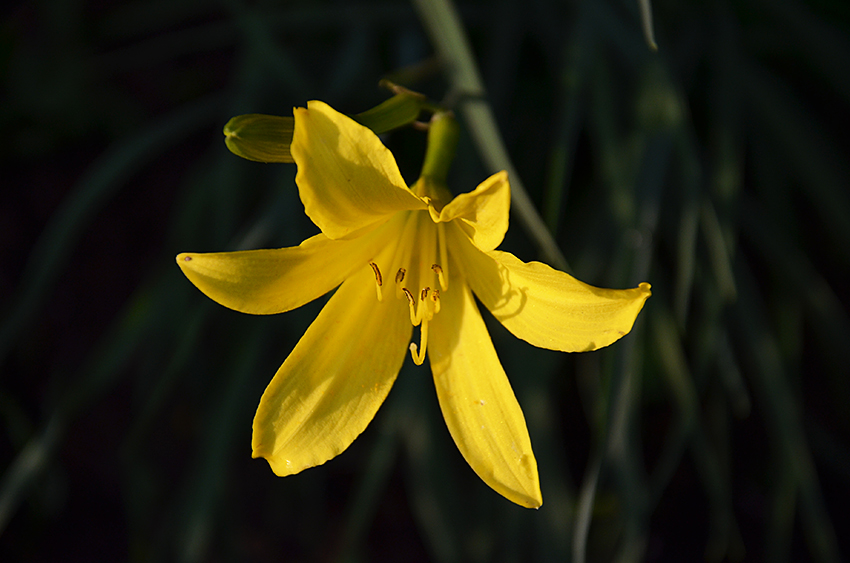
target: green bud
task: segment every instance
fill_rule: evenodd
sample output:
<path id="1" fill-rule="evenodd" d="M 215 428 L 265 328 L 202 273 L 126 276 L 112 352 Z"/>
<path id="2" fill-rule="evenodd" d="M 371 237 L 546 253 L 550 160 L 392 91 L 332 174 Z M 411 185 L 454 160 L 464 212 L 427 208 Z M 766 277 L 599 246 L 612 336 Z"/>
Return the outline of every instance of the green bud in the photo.
<path id="1" fill-rule="evenodd" d="M 247 114 L 234 117 L 224 126 L 225 142 L 230 151 L 239 156 L 249 160 L 268 163 L 275 162 L 294 162 L 290 152 L 290 145 L 293 138 L 294 118 L 259 114 Z M 379 134 L 410 124 L 416 120 L 423 108 L 427 107 L 427 100 L 425 96 L 390 83 L 385 83 L 396 94 L 377 106 L 352 117 L 358 122 Z"/>
<path id="2" fill-rule="evenodd" d="M 225 142 L 229 150 L 238 156 L 254 161 L 263 162 L 283 162 L 290 163 L 294 162 L 290 152 L 290 146 L 293 138 L 294 124 L 294 118 L 259 114 L 249 114 L 233 117 L 224 127 Z"/>

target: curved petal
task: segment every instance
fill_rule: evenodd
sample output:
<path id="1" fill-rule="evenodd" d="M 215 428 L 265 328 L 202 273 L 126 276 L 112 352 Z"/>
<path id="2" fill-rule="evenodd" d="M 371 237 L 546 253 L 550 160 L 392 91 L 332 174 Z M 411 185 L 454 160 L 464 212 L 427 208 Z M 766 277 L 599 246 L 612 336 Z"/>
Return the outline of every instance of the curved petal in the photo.
<path id="1" fill-rule="evenodd" d="M 441 312 L 433 317 L 428 353 L 441 409 L 452 437 L 463 456 L 475 472 L 486 484 L 511 501 L 528 508 L 536 508 L 542 505 L 537 468 L 524 418 L 466 282 L 460 282 L 443 294 Z"/>
<path id="2" fill-rule="evenodd" d="M 331 240 L 320 234 L 306 240 L 297 247 L 217 253 L 183 253 L 177 256 L 177 263 L 188 279 L 206 295 L 220 304 L 237 311 L 254 314 L 273 314 L 291 310 L 323 295 L 341 283 L 356 268 L 366 266 L 383 243 L 381 236 L 388 236 L 379 229 L 359 239 L 339 241 Z"/>
<path id="3" fill-rule="evenodd" d="M 298 168 L 296 181 L 306 214 L 331 239 L 343 238 L 384 220 L 397 211 L 427 208 L 425 203 L 407 188 L 393 156 L 372 131 L 339 113 L 323 102 L 310 101 L 307 108 L 294 108 L 295 126 L 293 140 L 290 149 Z"/>
<path id="4" fill-rule="evenodd" d="M 371 269 L 366 269 L 347 280 L 331 298 L 280 368 L 264 392 L 253 422 L 253 457 L 265 457 L 276 475 L 289 475 L 323 463 L 344 451 L 371 421 L 390 389 L 403 362 L 412 330 L 406 302 L 396 299 L 377 301 Z"/>
<path id="5" fill-rule="evenodd" d="M 637 288 L 621 290 L 594 287 L 539 262 L 524 263 L 510 253 L 498 251 L 482 252 L 461 234 L 455 230 L 452 248 L 461 251 L 465 271 L 472 289 L 481 301 L 506 328 L 516 336 L 538 347 L 568 352 L 591 351 L 611 344 L 629 332 L 651 291 L 649 283 L 641 283 Z"/>
<path id="6" fill-rule="evenodd" d="M 433 207 L 429 208 L 434 222 L 447 222 L 457 219 L 460 226 L 480 249 L 493 250 L 500 245 L 508 228 L 510 203 L 510 189 L 507 172 L 502 171 L 493 175 L 479 185 L 474 191 L 458 195 L 437 214 Z"/>

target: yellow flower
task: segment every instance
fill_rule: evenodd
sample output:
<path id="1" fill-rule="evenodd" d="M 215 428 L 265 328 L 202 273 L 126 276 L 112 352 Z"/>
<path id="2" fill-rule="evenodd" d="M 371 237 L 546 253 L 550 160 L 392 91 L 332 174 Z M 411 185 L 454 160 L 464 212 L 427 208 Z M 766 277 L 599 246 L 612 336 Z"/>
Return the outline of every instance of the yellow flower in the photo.
<path id="1" fill-rule="evenodd" d="M 525 507 L 539 507 L 542 503 L 536 464 L 524 418 L 477 307 L 473 293 L 510 332 L 535 346 L 562 351 L 587 351 L 607 346 L 629 332 L 650 291 L 648 283 L 627 291 L 595 288 L 538 262 L 525 263 L 508 253 L 495 250 L 507 232 L 510 192 L 506 172 L 494 174 L 473 191 L 451 199 L 446 190 L 425 176 L 408 189 L 391 154 L 373 132 L 317 100 L 294 110 L 295 124 L 291 153 L 298 167 L 296 181 L 305 211 L 322 232 L 297 247 L 208 254 L 181 253 L 176 259 L 187 278 L 209 297 L 230 309 L 258 315 L 290 311 L 340 286 L 284 362 L 263 394 L 253 425 L 253 456 L 266 458 L 276 475 L 289 475 L 323 463 L 344 451 L 372 420 L 401 369 L 415 326 L 419 326 L 418 342 L 409 345 L 414 362 L 420 365 L 428 355 L 441 409 L 453 439 L 467 462 L 484 482 L 510 500 Z"/>

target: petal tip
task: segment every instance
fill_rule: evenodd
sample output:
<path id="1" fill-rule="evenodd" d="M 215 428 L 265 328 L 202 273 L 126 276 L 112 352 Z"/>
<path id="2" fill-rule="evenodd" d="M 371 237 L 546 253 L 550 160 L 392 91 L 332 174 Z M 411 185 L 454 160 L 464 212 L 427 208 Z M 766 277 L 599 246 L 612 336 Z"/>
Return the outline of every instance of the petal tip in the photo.
<path id="1" fill-rule="evenodd" d="M 518 490 L 497 491 L 507 499 L 516 504 L 525 508 L 534 509 L 539 509 L 543 503 L 542 494 L 537 481 L 536 480 L 531 489 L 522 491 Z"/>
<path id="2" fill-rule="evenodd" d="M 273 457 L 268 457 L 254 452 L 253 457 L 263 457 L 268 463 L 272 471 L 276 476 L 283 477 L 298 473 L 303 469 L 297 469 L 293 468 L 288 460 L 280 460 Z"/>
<path id="3" fill-rule="evenodd" d="M 175 258 L 177 265 L 182 269 L 188 266 L 190 262 L 194 259 L 194 255 L 190 253 L 180 253 Z"/>
<path id="4" fill-rule="evenodd" d="M 262 444 L 255 443 L 252 447 L 252 458 L 257 459 L 261 458 L 265 459 L 274 474 L 280 477 L 284 477 L 298 473 L 312 466 L 303 463 L 297 464 L 281 455 L 270 450 Z"/>

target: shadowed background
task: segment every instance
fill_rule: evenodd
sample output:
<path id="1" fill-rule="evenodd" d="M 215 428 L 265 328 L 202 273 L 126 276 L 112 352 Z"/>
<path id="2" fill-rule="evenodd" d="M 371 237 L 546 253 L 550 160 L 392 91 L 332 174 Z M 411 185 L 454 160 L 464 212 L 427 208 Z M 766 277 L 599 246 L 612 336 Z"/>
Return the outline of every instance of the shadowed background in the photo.
<path id="1" fill-rule="evenodd" d="M 637 1 L 461 0 L 456 5 L 487 93 L 471 92 L 456 74 L 461 46 L 438 47 L 446 28 L 430 23 L 431 2 L 208 2 L 55 0 L 27 2 L 6 10 L 0 31 L 2 190 L 0 229 L 0 561 L 57 561 L 813 561 L 836 562 L 850 553 L 846 509 L 850 500 L 850 318 L 850 208 L 847 117 L 850 106 L 850 6 L 839 0 L 656 1 L 652 4 L 658 53 L 646 45 Z M 385 77 L 456 107 L 464 129 L 449 184 L 456 193 L 470 191 L 493 170 L 506 167 L 472 131 L 481 126 L 469 103 L 491 108 L 512 163 L 574 276 L 596 285 L 627 288 L 648 280 L 654 291 L 631 334 L 607 350 L 570 355 L 538 350 L 515 339 L 485 314 L 493 339 L 525 414 L 539 467 L 545 505 L 536 512 L 517 507 L 487 488 L 465 464 L 444 427 L 428 370 L 407 360 L 393 391 L 369 429 L 340 457 L 296 476 L 276 478 L 265 461 L 250 458 L 251 420 L 263 389 L 325 300 L 270 318 L 227 311 L 201 295 L 173 264 L 177 252 L 292 246 L 318 230 L 305 216 L 294 183 L 295 165 L 250 163 L 227 152 L 221 130 L 230 117 L 247 112 L 283 115 L 315 98 L 353 115 L 389 97 L 376 84 Z M 406 128 L 384 136 L 409 183 L 417 179 L 425 135 Z M 504 247 L 525 260 L 548 259 L 525 225 L 514 217 Z"/>

